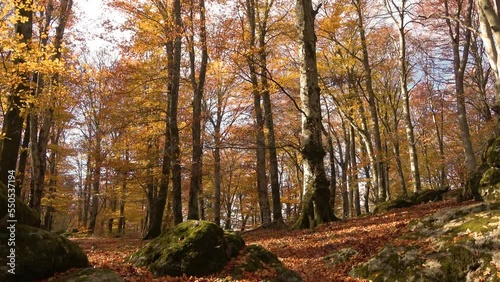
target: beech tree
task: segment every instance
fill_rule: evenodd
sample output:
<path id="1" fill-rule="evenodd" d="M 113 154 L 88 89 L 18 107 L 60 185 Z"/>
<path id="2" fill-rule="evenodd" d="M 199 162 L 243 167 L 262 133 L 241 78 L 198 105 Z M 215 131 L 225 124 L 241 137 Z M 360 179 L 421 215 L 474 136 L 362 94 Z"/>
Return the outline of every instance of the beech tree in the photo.
<path id="1" fill-rule="evenodd" d="M 300 69 L 300 89 L 302 124 L 301 143 L 301 152 L 303 159 L 303 189 L 302 212 L 298 220 L 294 226 L 297 228 L 310 228 L 322 223 L 331 221 L 336 219 L 331 208 L 329 184 L 326 174 L 323 161 L 326 153 L 323 147 L 322 140 L 322 126 L 320 96 L 320 88 L 318 82 L 318 75 L 316 53 L 316 37 L 314 27 L 314 21 L 320 7 L 313 8 L 311 0 L 297 0 L 296 5 L 296 22 L 299 35 L 300 55 L 301 62 Z"/>
<path id="2" fill-rule="evenodd" d="M 497 28 L 500 24 L 500 8 L 497 1 L 495 1 L 493 6 L 490 0 L 476 0 L 475 2 L 479 16 L 480 34 L 484 44 L 489 63 L 495 75 L 495 96 L 494 94 L 495 101 L 492 108 L 497 114 L 497 118 L 498 119 L 500 111 L 500 61 L 499 57 L 500 51 L 500 32 Z M 496 120 L 496 135 L 500 135 L 499 122 Z"/>
<path id="3" fill-rule="evenodd" d="M 409 63 L 407 55 L 407 40 L 406 35 L 408 31 L 407 26 L 412 23 L 410 18 L 408 21 L 406 16 L 410 8 L 408 3 L 404 0 L 398 5 L 393 1 L 384 0 L 386 7 L 390 15 L 397 26 L 399 42 L 399 63 L 400 91 L 403 98 L 403 119 L 405 123 L 406 134 L 408 145 L 408 149 L 410 160 L 410 167 L 413 180 L 413 188 L 414 192 L 420 192 L 422 188 L 421 187 L 420 173 L 416 143 L 410 109 L 410 91 L 408 85 L 408 81 L 410 73 L 409 67 Z"/>
<path id="4" fill-rule="evenodd" d="M 191 33 L 187 38 L 189 51 L 190 65 L 190 78 L 193 91 L 193 100 L 192 141 L 193 150 L 192 155 L 191 174 L 189 196 L 188 219 L 200 219 L 200 214 L 202 214 L 200 195 L 202 183 L 202 157 L 203 151 L 201 131 L 202 117 L 202 104 L 207 66 L 208 57 L 207 42 L 207 35 L 205 19 L 205 0 L 198 0 L 199 2 L 197 10 L 199 14 L 199 32 L 201 55 L 201 60 L 198 75 L 196 75 L 196 67 L 195 38 L 195 19 L 193 15 L 195 7 L 192 1 L 190 9 L 190 17 Z"/>
<path id="5" fill-rule="evenodd" d="M 29 69 L 22 65 L 26 62 L 26 56 L 31 48 L 31 41 L 33 34 L 33 0 L 16 1 L 16 14 L 14 30 L 19 39 L 19 43 L 15 45 L 17 55 L 15 56 L 14 63 L 18 77 L 13 85 L 9 85 L 8 98 L 7 111 L 5 112 L 2 130 L 2 137 L 0 144 L 0 182 L 7 186 L 9 171 L 16 170 L 23 126 L 23 120 L 22 111 L 25 107 L 25 101 L 31 93 L 30 82 L 31 78 L 29 74 Z"/>

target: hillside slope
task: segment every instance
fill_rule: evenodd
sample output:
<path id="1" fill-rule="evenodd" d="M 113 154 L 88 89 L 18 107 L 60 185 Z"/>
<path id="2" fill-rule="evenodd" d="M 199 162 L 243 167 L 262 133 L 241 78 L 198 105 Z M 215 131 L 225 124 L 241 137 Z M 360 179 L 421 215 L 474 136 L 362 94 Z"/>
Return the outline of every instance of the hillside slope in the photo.
<path id="1" fill-rule="evenodd" d="M 407 208 L 397 209 L 387 213 L 325 224 L 313 230 L 292 231 L 288 230 L 258 230 L 244 234 L 246 245 L 259 244 L 276 254 L 286 267 L 298 272 L 304 281 L 318 282 L 325 281 L 366 281 L 363 279 L 350 277 L 349 272 L 356 266 L 367 262 L 374 257 L 387 245 L 407 246 L 415 245 L 415 241 L 403 236 L 409 236 L 416 225 L 417 220 L 425 218 L 439 211 L 444 212 L 463 206 L 478 205 L 473 202 L 458 203 L 454 201 L 435 202 Z M 216 276 L 200 278 L 191 277 L 175 278 L 169 277 L 155 278 L 145 269 L 134 267 L 123 261 L 135 251 L 138 246 L 142 246 L 146 243 L 138 239 L 122 238 L 83 238 L 74 240 L 85 250 L 91 263 L 97 267 L 109 268 L 117 272 L 127 281 L 235 281 L 230 279 L 230 269 L 225 269 Z M 262 272 L 247 274 L 244 281 L 257 281 L 267 278 L 272 278 L 273 273 L 262 271 Z M 427 240 L 422 239 L 420 247 L 426 253 L 426 246 L 430 248 Z"/>

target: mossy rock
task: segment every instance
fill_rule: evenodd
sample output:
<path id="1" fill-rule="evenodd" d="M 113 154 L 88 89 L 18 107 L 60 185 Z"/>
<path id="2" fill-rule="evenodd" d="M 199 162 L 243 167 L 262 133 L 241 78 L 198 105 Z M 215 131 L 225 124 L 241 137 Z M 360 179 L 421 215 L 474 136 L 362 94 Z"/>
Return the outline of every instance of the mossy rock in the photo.
<path id="1" fill-rule="evenodd" d="M 495 185 L 482 186 L 479 188 L 479 192 L 482 198 L 487 201 L 500 201 L 500 183 Z"/>
<path id="2" fill-rule="evenodd" d="M 416 273 L 418 273 L 418 266 L 422 264 L 420 251 L 414 247 L 396 247 L 398 246 L 387 245 L 374 257 L 367 262 L 359 266 L 355 267 L 350 271 L 349 275 L 353 277 L 366 279 L 374 281 L 414 281 Z"/>
<path id="3" fill-rule="evenodd" d="M 299 282 L 303 279 L 295 272 L 285 267 L 280 261 L 276 255 L 262 247 L 263 246 L 252 244 L 254 245 L 247 246 L 242 252 L 236 263 L 233 267 L 232 273 L 235 278 L 241 278 L 242 272 L 257 272 L 266 269 L 273 269 L 277 274 L 277 276 L 267 281 L 278 282 Z"/>
<path id="4" fill-rule="evenodd" d="M 212 222 L 191 220 L 179 224 L 161 235 L 150 242 L 131 257 L 129 260 L 137 266 L 142 266 L 146 267 L 156 276 L 180 276 L 184 275 L 193 276 L 202 276 L 212 274 L 221 270 L 232 256 L 237 254 L 244 244 L 243 240 L 238 239 L 236 234 L 224 235 L 224 230 Z"/>
<path id="5" fill-rule="evenodd" d="M 358 253 L 357 251 L 351 248 L 343 248 L 332 253 L 323 258 L 325 261 L 332 265 L 334 265 L 345 262 L 349 260 Z"/>
<path id="6" fill-rule="evenodd" d="M 484 203 L 450 209 L 442 210 L 427 218 L 412 221 L 407 227 L 407 234 L 401 237 L 406 241 L 414 240 L 415 244 L 407 244 L 410 246 L 397 246 L 387 245 L 378 253 L 367 262 L 357 266 L 351 270 L 350 275 L 354 277 L 376 281 L 451 281 L 500 281 L 497 270 L 500 266 L 500 206 L 500 202 L 494 203 Z M 422 253 L 417 246 L 424 240 L 429 240 L 425 243 L 429 252 Z"/>
<path id="7" fill-rule="evenodd" d="M 500 168 L 492 167 L 486 170 L 483 174 L 480 182 L 479 193 L 481 197 L 485 200 L 492 201 L 500 200 Z"/>
<path id="8" fill-rule="evenodd" d="M 490 185 L 494 185 L 500 182 L 500 168 L 491 167 L 484 172 L 480 181 L 480 185 L 483 186 Z"/>
<path id="9" fill-rule="evenodd" d="M 500 168 L 500 137 L 497 137 L 488 148 L 486 152 L 486 163 L 491 167 L 493 167 Z"/>
<path id="10" fill-rule="evenodd" d="M 245 245 L 245 243 L 242 237 L 238 234 L 234 232 L 226 231 L 224 231 L 224 237 L 228 243 L 226 248 L 227 252 L 227 256 L 230 258 L 235 257 L 238 255 L 239 251 L 243 249 Z"/>
<path id="11" fill-rule="evenodd" d="M 124 282 L 125 280 L 112 270 L 99 268 L 83 268 L 85 269 L 80 269 L 67 274 L 52 281 L 55 282 L 93 282 L 97 281 L 102 282 Z"/>
<path id="12" fill-rule="evenodd" d="M 17 198 L 15 198 L 15 218 L 18 224 L 23 224 L 36 227 L 40 227 L 40 218 L 38 214 L 30 208 L 23 202 Z M 7 189 L 4 185 L 0 183 L 0 205 L 3 209 L 0 209 L 0 219 L 3 219 L 7 214 L 8 210 L 7 208 L 9 203 L 8 202 Z M 0 228 L 3 229 L 6 222 L 0 222 Z"/>
<path id="13" fill-rule="evenodd" d="M 414 202 L 405 198 L 396 198 L 396 199 L 389 201 L 384 202 L 377 204 L 375 208 L 374 209 L 374 213 L 380 213 L 389 211 L 398 208 L 410 207 L 414 205 Z"/>
<path id="14" fill-rule="evenodd" d="M 374 213 L 380 213 L 389 211 L 394 209 L 401 208 L 409 207 L 420 204 L 430 202 L 443 200 L 443 195 L 450 189 L 446 186 L 445 188 L 432 190 L 426 190 L 416 193 L 409 193 L 405 195 L 402 195 L 392 200 L 384 202 L 377 204 L 374 209 Z"/>
<path id="15" fill-rule="evenodd" d="M 8 274 L 7 271 L 9 269 L 7 257 L 9 255 L 8 248 L 0 247 L 0 281 L 29 281 L 37 279 L 41 279 L 49 277 L 58 272 L 63 272 L 71 268 L 89 267 L 89 263 L 87 257 L 77 245 L 64 237 L 38 228 L 32 227 L 26 225 L 16 224 L 15 241 L 16 246 L 15 255 L 15 261 L 16 265 L 15 270 L 15 275 Z M 8 234 L 4 233 L 3 229 L 0 234 L 4 239 Z"/>
<path id="16" fill-rule="evenodd" d="M 442 201 L 443 199 L 443 194 L 447 192 L 449 188 L 443 188 L 445 189 L 431 190 L 425 190 L 419 193 L 415 201 L 415 204 L 420 204 L 425 203 L 438 201 Z"/>

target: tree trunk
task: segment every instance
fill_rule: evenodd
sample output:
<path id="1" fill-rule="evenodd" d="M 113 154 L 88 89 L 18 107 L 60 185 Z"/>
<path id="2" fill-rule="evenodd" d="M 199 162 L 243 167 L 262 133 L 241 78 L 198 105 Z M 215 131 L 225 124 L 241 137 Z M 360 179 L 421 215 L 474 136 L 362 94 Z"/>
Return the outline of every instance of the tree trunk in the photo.
<path id="1" fill-rule="evenodd" d="M 0 182 L 4 184 L 5 190 L 8 185 L 8 181 L 9 171 L 15 171 L 17 164 L 22 132 L 23 122 L 23 118 L 20 113 L 25 106 L 22 97 L 26 97 L 30 95 L 30 78 L 29 73 L 19 73 L 20 83 L 16 86 L 14 90 L 7 98 L 7 108 L 3 119 L 2 138 L 0 144 Z M 16 9 L 19 14 L 18 19 L 14 27 L 16 36 L 20 37 L 20 43 L 26 44 L 26 48 L 30 48 L 28 42 L 31 40 L 33 32 L 33 12 L 31 8 L 33 3 L 32 0 L 19 1 Z M 14 60 L 14 65 L 19 65 L 25 62 L 24 58 L 18 58 Z"/>
<path id="2" fill-rule="evenodd" d="M 191 5 L 191 22 L 192 34 L 190 37 L 190 49 L 189 53 L 191 74 L 190 77 L 192 86 L 194 90 L 194 94 L 192 106 L 193 108 L 192 131 L 192 144 L 193 148 L 192 153 L 192 157 L 191 174 L 189 196 L 188 215 L 188 219 L 200 219 L 200 210 L 199 203 L 202 180 L 202 154 L 201 121 L 202 119 L 201 110 L 208 58 L 205 22 L 205 7 L 204 0 L 199 0 L 200 26 L 201 61 L 198 79 L 196 81 L 196 69 L 195 65 L 196 59 L 194 45 L 194 30 L 193 5 Z"/>
<path id="3" fill-rule="evenodd" d="M 300 56 L 301 61 L 300 72 L 300 90 L 302 123 L 301 144 L 301 152 L 303 159 L 303 189 L 302 212 L 298 220 L 293 227 L 298 228 L 311 228 L 319 224 L 331 221 L 335 219 L 330 203 L 330 194 L 329 185 L 326 175 L 323 161 L 325 154 L 322 143 L 322 126 L 320 96 L 320 89 L 318 83 L 318 74 L 316 56 L 316 38 L 314 28 L 314 22 L 317 11 L 313 9 L 311 0 L 296 0 L 296 7 L 297 27 L 299 36 Z"/>
<path id="4" fill-rule="evenodd" d="M 491 108 L 496 114 L 496 136 L 500 135 L 500 75 L 500 31 L 498 28 L 500 25 L 500 11 L 497 1 L 493 2 L 497 5 L 493 6 L 490 0 L 478 0 L 475 1 L 479 16 L 480 30 L 481 31 L 480 35 L 484 44 L 489 63 L 495 75 L 495 86 L 494 103 Z"/>
<path id="5" fill-rule="evenodd" d="M 26 118 L 26 125 L 23 138 L 19 160 L 18 175 L 17 182 L 16 197 L 21 197 L 21 191 L 23 187 L 25 179 L 27 163 L 29 155 L 30 130 L 30 115 L 28 114 Z"/>
<path id="6" fill-rule="evenodd" d="M 351 126 L 350 136 L 351 136 L 351 145 L 350 149 L 351 165 L 351 188 L 353 196 L 351 197 L 353 200 L 353 208 L 350 213 L 356 216 L 361 216 L 360 199 L 358 179 L 358 171 L 356 157 L 355 131 L 354 127 Z"/>
<path id="7" fill-rule="evenodd" d="M 50 154 L 49 160 L 49 171 L 48 194 L 48 201 L 44 223 L 45 229 L 51 231 L 53 224 L 54 214 L 56 210 L 54 204 L 56 197 L 57 185 L 58 171 L 57 167 L 59 160 L 59 158 L 57 150 L 52 150 Z M 54 131 L 51 137 L 51 142 L 54 146 L 58 146 L 61 133 L 61 130 L 54 130 Z"/>
<path id="8" fill-rule="evenodd" d="M 283 222 L 282 208 L 281 201 L 280 190 L 278 165 L 276 143 L 275 139 L 274 126 L 273 116 L 272 111 L 272 105 L 269 92 L 269 86 L 267 80 L 263 74 L 261 77 L 261 83 L 263 87 L 264 91 L 262 95 L 263 101 L 264 111 L 267 133 L 267 140 L 269 155 L 269 163 L 270 179 L 272 199 L 273 209 L 273 222 Z M 265 59 L 263 61 L 265 64 Z"/>
<path id="9" fill-rule="evenodd" d="M 94 234 L 95 229 L 96 225 L 97 216 L 99 211 L 100 186 L 102 161 L 100 160 L 100 156 L 96 156 L 95 165 L 93 169 L 92 176 L 93 174 L 92 181 L 92 199 L 89 222 L 88 230 L 89 234 Z M 96 152 L 101 152 L 100 145 L 100 138 L 97 138 L 96 143 Z"/>
<path id="10" fill-rule="evenodd" d="M 413 190 L 415 192 L 421 192 L 421 182 L 419 164 L 412 121 L 410 107 L 410 97 L 408 87 L 408 74 L 409 76 L 408 62 L 406 52 L 406 30 L 405 28 L 406 24 L 405 20 L 406 6 L 406 0 L 403 0 L 400 7 L 395 7 L 398 14 L 398 19 L 393 14 L 392 16 L 395 22 L 398 26 L 399 36 L 399 61 L 400 83 L 400 91 L 403 98 L 403 119 L 405 122 L 405 128 L 408 145 L 410 168 L 412 178 Z M 391 5 L 386 2 L 387 8 Z"/>
<path id="11" fill-rule="evenodd" d="M 257 77 L 257 71 L 255 55 L 257 25 L 256 20 L 256 13 L 259 13 L 255 0 L 246 0 L 246 11 L 250 34 L 249 37 L 248 48 L 250 53 L 247 57 L 247 62 L 250 72 L 250 78 L 252 86 L 252 92 L 254 104 L 255 125 L 256 143 L 256 176 L 258 197 L 261 219 L 261 224 L 266 225 L 271 222 L 271 214 L 267 187 L 266 164 L 266 154 L 264 130 L 264 119 L 261 104 L 261 94 L 259 90 L 259 85 Z"/>
<path id="12" fill-rule="evenodd" d="M 378 191 L 378 201 L 386 201 L 387 196 L 385 172 L 384 172 L 386 163 L 382 159 L 382 153 L 383 153 L 381 137 L 379 123 L 376 98 L 372 83 L 372 70 L 369 59 L 368 50 L 366 39 L 364 22 L 363 19 L 362 4 L 361 0 L 355 0 L 355 4 L 358 16 L 358 21 L 359 33 L 363 55 L 362 60 L 364 70 L 365 78 L 366 90 L 368 94 L 368 100 L 369 108 L 373 124 L 373 138 L 375 145 L 375 152 L 374 158 L 376 162 L 374 164 L 377 175 L 377 183 L 373 183 L 377 185 L 374 190 Z"/>
<path id="13" fill-rule="evenodd" d="M 477 162 L 472 145 L 467 117 L 464 92 L 465 93 L 464 81 L 465 71 L 468 59 L 472 33 L 470 29 L 466 29 L 463 45 L 462 47 L 460 43 L 462 37 L 461 34 L 461 25 L 447 18 L 447 22 L 453 47 L 453 62 L 455 81 L 455 91 L 459 125 L 462 143 L 464 151 L 467 171 L 469 175 L 477 168 Z M 471 0 L 467 5 L 466 25 L 470 26 L 472 15 L 472 10 L 473 4 Z M 447 16 L 449 16 L 448 1 L 445 2 Z"/>
<path id="14" fill-rule="evenodd" d="M 220 226 L 221 222 L 221 187 L 222 183 L 221 164 L 221 134 L 222 116 L 223 116 L 222 112 L 223 104 L 222 97 L 219 92 L 217 96 L 217 118 L 214 124 L 214 140 L 215 146 L 213 154 L 214 154 L 214 194 L 214 222 Z"/>
<path id="15" fill-rule="evenodd" d="M 265 1 L 263 15 L 259 15 L 259 59 L 261 90 L 264 112 L 264 118 L 267 131 L 267 146 L 269 154 L 269 172 L 273 209 L 273 221 L 276 222 L 282 223 L 283 221 L 280 193 L 278 166 L 276 145 L 274 129 L 274 123 L 272 109 L 272 104 L 270 96 L 270 88 L 267 77 L 267 55 L 266 38 L 268 29 L 267 24 L 269 19 L 269 15 L 273 2 Z"/>
<path id="16" fill-rule="evenodd" d="M 177 35 L 173 41 L 172 46 L 172 51 L 170 57 L 169 72 L 170 70 L 169 78 L 172 78 L 169 82 L 169 93 L 170 100 L 168 114 L 169 112 L 169 132 L 171 140 L 170 156 L 172 163 L 172 188 L 173 196 L 172 201 L 174 224 L 177 225 L 183 221 L 182 210 L 182 188 L 181 184 L 182 180 L 181 176 L 179 132 L 177 119 L 180 75 L 181 53 L 181 36 Z M 174 18 L 174 22 L 177 29 L 180 29 L 182 25 L 181 18 L 181 5 L 180 0 L 174 0 L 173 10 Z"/>

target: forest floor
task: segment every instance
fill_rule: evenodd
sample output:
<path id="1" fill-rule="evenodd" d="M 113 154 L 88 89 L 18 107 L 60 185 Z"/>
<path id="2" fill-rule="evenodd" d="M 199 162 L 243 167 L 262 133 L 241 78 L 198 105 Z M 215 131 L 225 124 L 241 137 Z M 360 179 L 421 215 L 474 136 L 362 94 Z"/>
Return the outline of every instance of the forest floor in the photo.
<path id="1" fill-rule="evenodd" d="M 313 230 L 303 230 L 293 231 L 284 229 L 278 230 L 270 230 L 260 229 L 243 234 L 246 244 L 259 244 L 276 254 L 285 266 L 299 273 L 305 282 L 340 281 L 362 281 L 351 278 L 347 275 L 354 265 L 364 262 L 374 255 L 387 243 L 404 244 L 406 242 L 396 239 L 406 232 L 405 228 L 412 219 L 418 219 L 431 214 L 441 209 L 457 206 L 470 204 L 470 202 L 443 201 L 435 203 L 424 204 L 408 208 L 398 209 L 385 213 L 329 223 L 320 226 Z M 186 277 L 176 278 L 168 277 L 154 278 L 147 269 L 135 267 L 124 261 L 141 246 L 148 242 L 139 239 L 129 238 L 109 238 L 89 237 L 72 239 L 82 248 L 87 255 L 92 266 L 97 267 L 108 268 L 115 271 L 127 281 L 232 281 L 224 278 L 229 277 L 228 270 L 224 270 L 217 275 L 202 278 Z M 323 259 L 334 251 L 348 247 L 353 248 L 359 253 L 346 262 L 331 266 Z M 244 280 L 238 281 L 262 281 L 270 273 L 247 273 Z M 420 247 L 425 248 L 425 244 Z"/>

